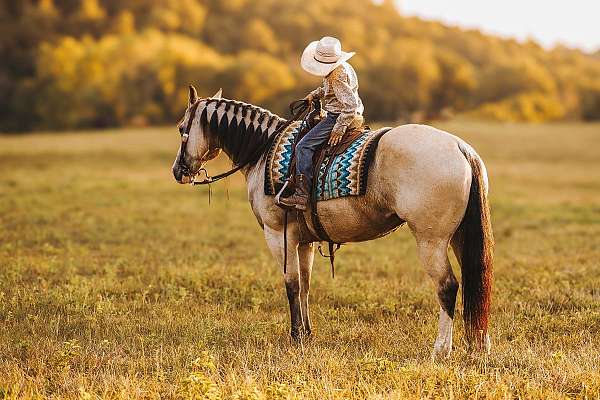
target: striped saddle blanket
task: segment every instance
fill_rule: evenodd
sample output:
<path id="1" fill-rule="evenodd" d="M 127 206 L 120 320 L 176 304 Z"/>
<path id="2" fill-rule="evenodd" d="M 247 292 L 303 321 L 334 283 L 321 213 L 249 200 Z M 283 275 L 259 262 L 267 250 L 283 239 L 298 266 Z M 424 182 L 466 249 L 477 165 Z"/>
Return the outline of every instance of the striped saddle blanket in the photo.
<path id="1" fill-rule="evenodd" d="M 316 189 L 316 199 L 320 201 L 343 197 L 364 195 L 366 191 L 369 167 L 374 155 L 379 140 L 390 128 L 368 131 L 354 139 L 340 154 L 325 155 L 319 166 L 315 169 Z M 300 124 L 296 124 L 278 135 L 267 154 L 265 169 L 264 191 L 266 195 L 276 195 L 282 187 L 285 181 L 289 176 L 289 171 L 293 150 L 299 131 Z"/>

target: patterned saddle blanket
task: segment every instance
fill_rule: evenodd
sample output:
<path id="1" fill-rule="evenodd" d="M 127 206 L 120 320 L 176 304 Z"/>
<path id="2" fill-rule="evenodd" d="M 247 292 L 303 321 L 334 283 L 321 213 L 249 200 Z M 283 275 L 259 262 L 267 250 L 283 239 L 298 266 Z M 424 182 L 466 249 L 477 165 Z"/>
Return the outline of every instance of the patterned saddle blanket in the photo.
<path id="1" fill-rule="evenodd" d="M 343 197 L 364 195 L 366 191 L 369 167 L 374 155 L 379 139 L 392 128 L 384 128 L 377 130 L 368 130 L 357 137 L 339 154 L 325 154 L 321 163 L 315 168 L 316 190 L 316 199 L 320 201 Z M 293 148 L 299 134 L 300 124 L 295 124 L 285 131 L 279 134 L 269 150 L 266 161 L 264 191 L 266 195 L 276 195 L 282 187 L 289 174 L 289 170 L 292 156 Z"/>

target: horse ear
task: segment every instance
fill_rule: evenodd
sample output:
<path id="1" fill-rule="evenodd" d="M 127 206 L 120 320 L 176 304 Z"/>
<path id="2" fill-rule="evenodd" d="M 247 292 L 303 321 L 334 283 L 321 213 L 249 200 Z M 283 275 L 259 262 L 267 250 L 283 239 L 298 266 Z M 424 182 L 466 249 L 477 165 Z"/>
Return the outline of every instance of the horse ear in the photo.
<path id="1" fill-rule="evenodd" d="M 211 97 L 217 99 L 221 99 L 222 95 L 222 88 L 221 88 Z"/>
<path id="2" fill-rule="evenodd" d="M 196 89 L 193 85 L 189 85 L 189 104 L 191 104 L 195 103 L 198 97 Z"/>

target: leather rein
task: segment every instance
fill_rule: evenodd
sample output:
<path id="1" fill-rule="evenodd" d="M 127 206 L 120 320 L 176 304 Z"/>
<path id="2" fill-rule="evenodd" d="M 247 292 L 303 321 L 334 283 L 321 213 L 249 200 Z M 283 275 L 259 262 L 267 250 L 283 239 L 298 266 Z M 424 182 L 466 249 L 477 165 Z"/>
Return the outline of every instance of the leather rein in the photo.
<path id="1" fill-rule="evenodd" d="M 230 170 L 211 177 L 203 166 L 198 172 L 203 171 L 207 177 L 201 181 L 192 181 L 191 185 L 205 185 L 213 183 L 232 175 L 247 166 L 256 163 L 264 153 L 272 144 L 278 135 L 296 121 L 305 119 L 309 112 L 310 106 L 306 100 L 297 100 L 289 104 L 290 113 L 292 117 L 284 123 L 276 128 L 265 143 L 257 148 L 255 152 L 247 159 Z M 180 155 L 178 163 L 179 167 L 183 174 L 191 177 L 190 171 L 184 160 L 191 128 L 197 112 L 201 99 L 199 99 L 191 106 L 190 113 L 186 127 L 182 137 Z"/>

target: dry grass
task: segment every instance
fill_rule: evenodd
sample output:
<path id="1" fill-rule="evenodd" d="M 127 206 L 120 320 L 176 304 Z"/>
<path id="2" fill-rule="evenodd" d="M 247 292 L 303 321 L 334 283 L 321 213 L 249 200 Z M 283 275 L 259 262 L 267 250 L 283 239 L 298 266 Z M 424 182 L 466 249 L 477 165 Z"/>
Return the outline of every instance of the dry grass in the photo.
<path id="1" fill-rule="evenodd" d="M 315 337 L 302 351 L 288 341 L 288 311 L 280 268 L 273 263 L 248 205 L 241 177 L 229 181 L 229 200 L 224 185 L 215 186 L 210 207 L 204 190 L 175 184 L 169 172 L 179 139 L 173 129 L 0 137 L 0 398 L 233 398 L 373 398 L 600 398 L 600 125 L 492 125 L 458 122 L 442 125 L 471 142 L 485 159 L 490 173 L 493 215 L 497 244 L 492 330 L 493 352 L 489 357 L 469 357 L 462 341 L 462 325 L 458 320 L 454 354 L 446 362 L 432 363 L 430 353 L 437 326 L 437 307 L 432 287 L 416 260 L 413 239 L 405 228 L 383 240 L 346 246 L 339 253 L 336 280 L 331 279 L 325 259 L 316 261 L 311 298 Z M 227 167 L 221 162 L 213 171 Z"/>

